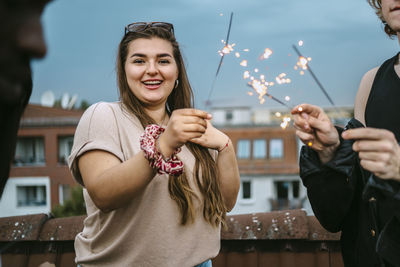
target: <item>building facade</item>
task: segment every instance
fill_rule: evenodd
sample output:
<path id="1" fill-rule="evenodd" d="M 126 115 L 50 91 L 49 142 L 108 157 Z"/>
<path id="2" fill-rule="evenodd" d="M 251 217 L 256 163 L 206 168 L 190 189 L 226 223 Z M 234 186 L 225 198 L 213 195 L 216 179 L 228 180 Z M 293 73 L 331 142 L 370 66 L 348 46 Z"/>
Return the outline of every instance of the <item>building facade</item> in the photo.
<path id="1" fill-rule="evenodd" d="M 2 197 L 0 200 L 1 217 L 40 213 L 48 213 L 55 205 L 63 204 L 65 200 L 69 198 L 71 187 L 77 185 L 72 176 L 67 165 L 67 159 L 72 147 L 75 130 L 83 111 L 77 110 L 70 110 L 29 104 L 26 109 L 22 118 L 19 131 L 15 155 L 9 177 Z"/>
<path id="2" fill-rule="evenodd" d="M 272 110 L 262 109 L 254 109 L 244 106 L 221 106 L 211 108 L 214 126 L 221 130 L 229 136 L 235 149 L 239 167 L 241 183 L 237 202 L 230 214 L 238 214 L 266 212 L 289 209 L 305 209 L 308 213 L 313 214 L 307 198 L 306 189 L 303 185 L 299 176 L 298 157 L 302 144 L 296 136 L 294 127 L 281 128 L 280 123 L 288 111 L 280 108 Z"/>

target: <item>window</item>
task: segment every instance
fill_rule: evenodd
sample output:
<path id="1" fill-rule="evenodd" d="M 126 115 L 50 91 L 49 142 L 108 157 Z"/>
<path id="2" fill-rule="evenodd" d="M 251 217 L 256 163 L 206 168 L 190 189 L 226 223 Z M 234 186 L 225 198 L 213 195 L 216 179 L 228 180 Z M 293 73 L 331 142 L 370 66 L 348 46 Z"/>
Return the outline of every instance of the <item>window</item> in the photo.
<path id="1" fill-rule="evenodd" d="M 240 159 L 245 159 L 250 157 L 250 141 L 248 140 L 246 140 L 242 139 L 244 140 L 239 140 L 237 144 L 237 157 Z"/>
<path id="2" fill-rule="evenodd" d="M 59 184 L 59 204 L 62 205 L 68 200 L 71 199 L 71 189 L 69 185 L 67 185 Z"/>
<path id="3" fill-rule="evenodd" d="M 242 199 L 251 199 L 251 182 L 249 181 L 243 181 L 242 184 Z"/>
<path id="4" fill-rule="evenodd" d="M 300 198 L 300 182 L 297 180 L 291 181 L 276 181 L 274 184 L 276 196 L 276 198 L 273 204 L 274 205 L 273 209 L 277 210 L 288 209 L 292 209 L 301 208 L 302 204 Z"/>
<path id="5" fill-rule="evenodd" d="M 253 158 L 258 159 L 262 159 L 266 157 L 266 140 L 262 139 L 258 139 L 253 141 Z"/>
<path id="6" fill-rule="evenodd" d="M 233 112 L 231 110 L 227 110 L 225 114 L 225 118 L 226 122 L 231 122 L 233 118 Z"/>
<path id="7" fill-rule="evenodd" d="M 44 165 L 45 163 L 44 141 L 44 137 L 21 137 L 17 139 L 16 150 L 14 160 L 14 164 L 18 166 L 35 165 Z"/>
<path id="8" fill-rule="evenodd" d="M 46 198 L 46 186 L 42 185 L 40 186 L 17 186 L 17 205 L 18 207 L 27 206 L 46 206 L 47 203 Z"/>
<path id="9" fill-rule="evenodd" d="M 273 159 L 278 158 L 283 158 L 283 140 L 281 139 L 270 139 L 269 146 L 269 158 Z"/>
<path id="10" fill-rule="evenodd" d="M 67 161 L 72 149 L 73 143 L 73 136 L 63 136 L 58 138 L 58 162 L 63 164 L 67 164 Z"/>

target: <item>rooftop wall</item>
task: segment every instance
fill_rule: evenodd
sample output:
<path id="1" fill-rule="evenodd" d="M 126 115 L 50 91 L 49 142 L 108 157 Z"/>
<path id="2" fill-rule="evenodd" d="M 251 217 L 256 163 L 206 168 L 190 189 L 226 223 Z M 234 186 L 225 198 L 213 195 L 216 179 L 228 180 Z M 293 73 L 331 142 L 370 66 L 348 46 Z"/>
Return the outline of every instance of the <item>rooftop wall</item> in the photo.
<path id="1" fill-rule="evenodd" d="M 325 231 L 314 217 L 307 216 L 303 210 L 289 210 L 276 212 L 236 215 L 227 217 L 227 228 L 222 231 L 221 250 L 218 256 L 213 261 L 213 267 L 256 267 L 261 266 L 280 267 L 293 266 L 300 267 L 304 266 L 311 267 L 343 267 L 341 257 L 339 241 L 339 234 L 333 234 Z M 24 266 L 55 266 L 59 267 L 70 266 L 76 266 L 74 262 L 75 254 L 73 244 L 76 234 L 82 230 L 84 216 L 53 219 L 44 214 L 0 218 L 0 251 L 1 261 L 0 266 L 11 266 L 15 267 Z"/>

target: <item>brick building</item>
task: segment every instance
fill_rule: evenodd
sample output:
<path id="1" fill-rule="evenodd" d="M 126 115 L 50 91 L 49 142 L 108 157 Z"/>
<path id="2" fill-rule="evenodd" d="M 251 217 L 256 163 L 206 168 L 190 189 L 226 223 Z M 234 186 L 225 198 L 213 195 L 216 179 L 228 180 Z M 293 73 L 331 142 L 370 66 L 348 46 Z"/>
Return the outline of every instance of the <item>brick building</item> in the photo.
<path id="1" fill-rule="evenodd" d="M 294 209 L 304 208 L 308 213 L 312 213 L 306 194 L 306 189 L 302 184 L 299 176 L 298 155 L 302 144 L 296 137 L 294 127 L 283 129 L 279 125 L 286 110 L 279 109 L 273 110 L 256 110 L 246 106 L 239 106 L 221 106 L 212 108 L 213 122 L 216 127 L 226 133 L 231 139 L 236 151 L 240 174 L 241 184 L 238 199 L 236 205 L 230 214 L 239 214 L 261 212 L 267 212 L 275 210 Z M 274 114 L 279 114 L 279 118 Z"/>
<path id="2" fill-rule="evenodd" d="M 77 110 L 69 110 L 58 108 L 29 104 L 27 107 L 21 120 L 15 155 L 10 174 L 6 187 L 0 202 L 1 217 L 37 213 L 45 213 L 50 212 L 55 205 L 62 204 L 65 200 L 69 198 L 70 188 L 76 184 L 71 175 L 67 165 L 67 159 L 73 144 L 73 137 L 75 130 L 83 111 Z"/>

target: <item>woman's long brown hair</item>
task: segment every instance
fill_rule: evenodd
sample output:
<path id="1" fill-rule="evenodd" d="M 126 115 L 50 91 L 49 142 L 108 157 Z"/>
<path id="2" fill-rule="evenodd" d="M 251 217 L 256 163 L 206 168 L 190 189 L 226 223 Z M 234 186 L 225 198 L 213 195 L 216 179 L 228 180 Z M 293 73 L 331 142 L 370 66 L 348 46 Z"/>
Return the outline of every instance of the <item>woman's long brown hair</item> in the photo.
<path id="1" fill-rule="evenodd" d="M 179 46 L 173 34 L 164 29 L 155 27 L 149 27 L 145 31 L 139 32 L 129 32 L 124 36 L 119 45 L 117 61 L 117 79 L 120 95 L 120 99 L 130 112 L 137 116 L 143 127 L 156 122 L 145 112 L 143 103 L 133 94 L 128 85 L 124 66 L 127 58 L 129 43 L 140 38 L 148 39 L 155 38 L 159 38 L 169 41 L 173 48 L 173 52 L 179 73 L 178 75 L 179 83 L 177 87 L 173 89 L 167 100 L 166 109 L 169 115 L 176 109 L 189 108 L 193 108 L 193 92 L 188 79 L 182 56 L 180 52 Z M 208 149 L 194 143 L 188 142 L 186 145 L 193 155 L 195 159 L 194 175 L 196 183 L 200 190 L 203 203 L 203 216 L 207 222 L 214 226 L 218 226 L 221 222 L 224 223 L 226 212 L 226 208 L 221 194 L 216 163 L 210 154 Z M 175 176 L 169 175 L 168 187 L 170 196 L 178 205 L 181 215 L 181 224 L 184 225 L 189 222 L 194 222 L 196 210 L 194 206 L 193 199 L 198 197 L 190 186 L 186 172 L 179 176 Z"/>

